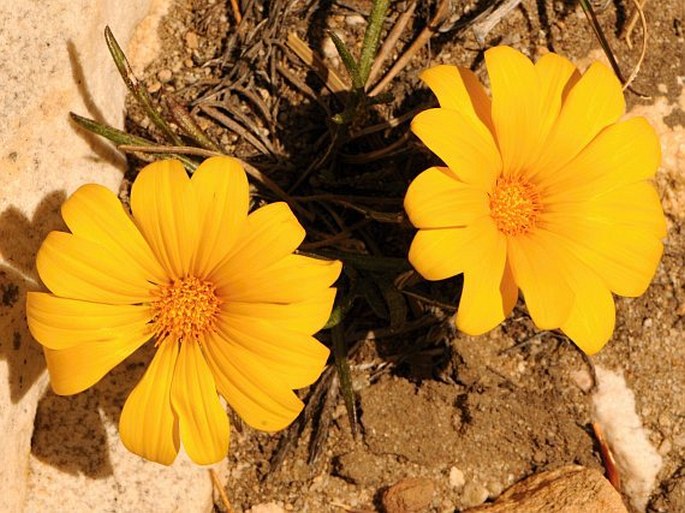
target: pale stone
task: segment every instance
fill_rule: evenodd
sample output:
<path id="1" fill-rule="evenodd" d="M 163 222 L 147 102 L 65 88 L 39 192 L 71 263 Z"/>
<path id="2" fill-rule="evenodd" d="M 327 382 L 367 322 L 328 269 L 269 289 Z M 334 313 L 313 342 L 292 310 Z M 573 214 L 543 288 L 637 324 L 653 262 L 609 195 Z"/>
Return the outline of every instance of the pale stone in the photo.
<path id="1" fill-rule="evenodd" d="M 285 509 L 277 504 L 275 503 L 271 502 L 269 503 L 259 504 L 254 506 L 246 512 L 248 513 L 287 513 Z"/>
<path id="2" fill-rule="evenodd" d="M 36 408 L 46 389 L 47 378 L 41 349 L 30 337 L 25 320 L 25 291 L 40 288 L 33 263 L 40 244 L 50 230 L 64 228 L 58 212 L 62 201 L 83 183 L 95 182 L 117 191 L 122 177 L 123 159 L 104 142 L 79 130 L 69 120 L 69 111 L 122 127 L 125 89 L 108 54 L 103 35 L 104 26 L 109 24 L 124 49 L 141 21 L 148 26 L 138 37 L 140 48 L 155 48 L 156 23 L 147 16 L 153 4 L 157 20 L 169 0 L 130 0 L 124 4 L 114 0 L 51 0 L 44 2 L 0 2 L 0 88 L 0 224 L 0 434 L 0 512 L 61 511 L 173 511 L 196 512 L 211 510 L 211 485 L 206 471 L 182 462 L 168 469 L 128 454 L 121 446 L 115 428 L 117 415 L 107 388 L 98 384 L 98 390 L 70 398 L 57 398 L 48 391 L 41 404 L 43 419 L 60 418 L 71 428 L 35 432 L 36 440 L 43 440 L 40 457 L 30 454 Z M 129 52 L 129 56 L 142 67 L 144 61 Z M 120 381 L 133 384 L 129 376 L 119 376 Z M 61 410 L 52 409 L 59 402 Z"/>
<path id="3" fill-rule="evenodd" d="M 628 513 L 619 494 L 597 470 L 572 465 L 550 471 L 542 472 L 516 484 L 505 491 L 494 504 L 483 505 L 466 510 L 465 513 L 585 513 L 593 512 L 610 513 Z"/>

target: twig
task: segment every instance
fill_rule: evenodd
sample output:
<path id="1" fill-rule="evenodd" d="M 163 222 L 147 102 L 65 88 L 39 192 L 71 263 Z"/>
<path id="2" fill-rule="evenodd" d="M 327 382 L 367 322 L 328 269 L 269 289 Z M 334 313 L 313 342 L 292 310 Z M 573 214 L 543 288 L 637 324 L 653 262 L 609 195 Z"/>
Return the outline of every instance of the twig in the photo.
<path id="1" fill-rule="evenodd" d="M 631 21 L 631 22 L 626 30 L 625 39 L 628 47 L 632 49 L 632 43 L 630 37 L 634 24 L 633 20 L 639 17 L 643 29 L 641 53 L 637 63 L 623 86 L 624 91 L 629 88 L 631 84 L 638 75 L 641 65 L 646 55 L 648 35 L 647 28 L 647 23 L 644 15 L 643 6 L 646 4 L 647 0 L 642 0 L 641 4 L 639 0 L 633 0 L 636 10 Z"/>
<path id="2" fill-rule="evenodd" d="M 475 23 L 472 27 L 473 32 L 476 39 L 481 46 L 485 43 L 485 39 L 489 33 L 504 17 L 521 3 L 521 0 L 506 0 L 482 21 Z"/>
<path id="3" fill-rule="evenodd" d="M 619 471 L 611 450 L 608 443 L 603 434 L 602 428 L 599 423 L 593 421 L 592 426 L 596 438 L 599 444 L 602 457 L 606 471 L 607 478 L 613 487 L 620 493 L 621 491 L 621 481 Z"/>
<path id="4" fill-rule="evenodd" d="M 264 145 L 264 144 L 251 133 L 241 125 L 214 107 L 206 104 L 201 104 L 198 108 L 233 132 L 242 137 L 253 146 L 262 154 L 270 154 L 269 150 Z"/>
<path id="5" fill-rule="evenodd" d="M 209 471 L 213 485 L 218 494 L 222 504 L 225 509 L 227 513 L 235 513 L 235 512 L 231 505 L 227 495 L 220 480 L 217 475 L 214 469 L 209 469 Z"/>
<path id="6" fill-rule="evenodd" d="M 328 67 L 318 55 L 295 33 L 289 33 L 287 40 L 287 47 L 291 50 L 306 64 L 312 68 L 332 93 L 338 93 L 349 90 L 348 86 L 342 78 L 332 68 Z"/>
<path id="7" fill-rule="evenodd" d="M 411 18 L 417 6 L 417 2 L 415 0 L 398 18 L 395 24 L 385 39 L 372 65 L 367 83 L 370 84 L 374 82 L 384 62 L 387 58 L 389 54 L 395 47 L 400 37 Z"/>
<path id="8" fill-rule="evenodd" d="M 407 64 L 413 57 L 428 41 L 437 30 L 439 26 L 449 14 L 449 0 L 440 0 L 433 17 L 429 23 L 421 32 L 410 46 L 398 60 L 393 65 L 390 69 L 377 85 L 376 84 L 368 95 L 372 97 L 375 96 L 383 90 L 386 86 Z"/>
<path id="9" fill-rule="evenodd" d="M 242 16 L 241 14 L 239 5 L 237 0 L 231 0 L 231 4 L 233 13 L 235 19 L 236 25 L 240 24 L 242 20 Z"/>
<path id="10" fill-rule="evenodd" d="M 636 11 L 632 14 L 624 30 L 622 35 L 625 40 L 628 47 L 632 50 L 632 42 L 631 38 L 632 32 L 639 18 L 643 17 L 643 13 L 644 7 L 648 0 L 641 0 L 641 2 L 634 2 L 636 7 Z M 644 29 L 644 23 L 643 26 Z"/>

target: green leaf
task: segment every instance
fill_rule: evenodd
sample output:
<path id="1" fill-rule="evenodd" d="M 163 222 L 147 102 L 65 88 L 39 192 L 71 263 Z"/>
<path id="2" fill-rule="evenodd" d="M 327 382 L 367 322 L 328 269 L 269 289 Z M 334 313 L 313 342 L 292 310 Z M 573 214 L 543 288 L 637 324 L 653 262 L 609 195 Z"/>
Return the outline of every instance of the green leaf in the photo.
<path id="1" fill-rule="evenodd" d="M 361 89 L 364 85 L 361 79 L 358 66 L 354 58 L 343 41 L 338 36 L 335 32 L 330 31 L 329 34 L 353 83 L 353 87 L 356 89 Z"/>

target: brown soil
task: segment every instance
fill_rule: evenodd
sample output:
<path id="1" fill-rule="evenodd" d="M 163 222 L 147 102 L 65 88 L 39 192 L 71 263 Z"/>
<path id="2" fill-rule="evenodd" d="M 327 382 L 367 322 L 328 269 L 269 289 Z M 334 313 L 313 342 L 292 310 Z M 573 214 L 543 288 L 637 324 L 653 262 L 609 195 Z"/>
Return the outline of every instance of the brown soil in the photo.
<path id="1" fill-rule="evenodd" d="M 279 437 L 235 428 L 226 468 L 227 492 L 237 513 L 258 504 L 276 502 L 289 512 L 378 511 L 383 490 L 406 476 L 430 478 L 435 489 L 428 512 L 453 512 L 496 498 L 504 488 L 539 470 L 575 463 L 603 469 L 598 443 L 592 431 L 590 396 L 576 384 L 578 375 L 592 371 L 589 363 L 572 344 L 553 333 L 537 333 L 521 303 L 507 322 L 484 337 L 469 338 L 440 323 L 392 337 L 361 336 L 350 365 L 359 416 L 358 434 L 354 436 L 341 398 L 306 426 L 275 471 L 271 460 L 280 447 Z M 178 0 L 161 28 L 165 51 L 144 75 L 153 96 L 172 93 L 196 111 L 202 128 L 233 153 L 255 164 L 286 188 L 323 150 L 319 141 L 329 119 L 320 102 L 338 113 L 340 109 L 310 70 L 285 50 L 272 51 L 264 45 L 260 54 L 241 56 L 229 2 Z M 685 182 L 681 150 L 679 175 L 677 163 L 660 173 L 658 180 L 670 224 L 664 257 L 651 287 L 640 299 L 617 299 L 617 326 L 612 342 L 593 360 L 594 364 L 622 371 L 636 396 L 638 411 L 664 461 L 647 511 L 675 513 L 685 511 L 685 290 L 683 264 L 685 249 Z M 417 71 L 431 63 L 446 62 L 469 66 L 484 78 L 483 49 L 498 44 L 509 44 L 535 57 L 551 49 L 581 63 L 599 47 L 581 10 L 572 2 L 525 1 L 489 33 L 483 46 L 460 23 L 471 20 L 487 2 L 458 1 L 453 2 L 452 21 L 416 56 L 388 88 L 394 98 L 387 106 L 375 107 L 361 127 L 431 104 L 430 94 L 417 82 Z M 661 110 L 629 93 L 629 106 L 644 105 L 661 124 L 662 135 L 685 122 L 683 107 L 683 9 L 680 0 L 646 4 L 650 46 L 633 89 L 661 99 Z M 320 2 L 285 2 L 278 28 L 268 36 L 284 43 L 288 33 L 297 32 L 344 77 L 344 69 L 330 52 L 324 30 L 334 30 L 357 52 L 365 28 L 358 15 L 368 13 L 370 1 Z M 241 134 L 228 130 L 197 110 L 196 99 L 214 90 L 224 90 L 224 100 L 258 126 L 251 135 L 272 146 L 261 151 Z M 635 30 L 633 50 L 617 37 L 632 11 L 632 3 L 616 0 L 597 14 L 626 75 L 636 60 L 642 32 Z M 399 191 L 427 162 L 413 141 L 389 156 L 396 158 L 395 178 Z M 406 124 L 343 149 L 349 153 L 364 153 L 395 142 L 409 129 Z M 395 59 L 430 18 L 435 2 L 422 2 L 390 59 Z M 228 95 L 220 80 L 235 72 L 237 84 L 260 97 L 268 111 L 254 117 L 255 102 L 238 89 Z M 281 77 L 278 90 L 263 85 L 276 66 L 284 67 L 307 87 L 300 87 Z M 254 30 L 261 2 L 242 2 L 254 6 L 246 15 L 243 30 Z M 411 231 L 390 242 L 401 256 Z M 392 2 L 390 20 L 409 2 Z M 325 438 L 311 439 L 312 432 L 323 423 Z M 132 130 L 141 122 L 136 109 L 131 107 Z M 327 178 L 314 176 L 307 185 L 314 188 Z M 354 188 L 364 183 L 364 175 L 357 171 Z M 384 179 L 379 162 L 368 165 Z M 313 444 L 320 449 L 311 462 Z M 453 289 L 445 301 L 453 304 Z"/>

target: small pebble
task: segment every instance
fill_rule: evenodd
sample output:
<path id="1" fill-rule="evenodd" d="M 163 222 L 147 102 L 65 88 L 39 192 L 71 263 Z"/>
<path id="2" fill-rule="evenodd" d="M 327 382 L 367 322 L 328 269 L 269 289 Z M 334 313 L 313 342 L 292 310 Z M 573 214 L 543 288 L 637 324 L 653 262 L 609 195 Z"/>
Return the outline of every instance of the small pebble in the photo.
<path id="1" fill-rule="evenodd" d="M 382 503 L 386 513 L 417 513 L 426 511 L 432 501 L 435 491 L 435 485 L 430 479 L 424 478 L 404 478 L 386 490 L 382 496 Z"/>
<path id="2" fill-rule="evenodd" d="M 358 14 L 353 14 L 345 17 L 345 23 L 349 26 L 355 26 L 367 23 L 364 17 Z"/>
<path id="3" fill-rule="evenodd" d="M 489 495 L 489 491 L 483 486 L 477 483 L 470 482 L 465 485 L 461 497 L 463 506 L 467 508 L 477 506 L 483 504 L 487 499 Z"/>
<path id="4" fill-rule="evenodd" d="M 449 483 L 451 487 L 457 489 L 462 488 L 465 484 L 465 477 L 463 471 L 462 471 L 456 467 L 451 467 L 449 475 Z"/>
<path id="5" fill-rule="evenodd" d="M 168 82 L 172 79 L 173 75 L 171 70 L 169 69 L 161 69 L 157 74 L 157 78 L 160 82 L 164 83 Z"/>
<path id="6" fill-rule="evenodd" d="M 186 45 L 189 49 L 193 50 L 198 48 L 199 44 L 199 42 L 198 37 L 196 33 L 192 31 L 190 31 L 186 33 L 185 38 Z"/>
<path id="7" fill-rule="evenodd" d="M 147 87 L 147 89 L 148 93 L 152 94 L 157 92 L 161 89 L 162 85 L 159 81 L 155 80 L 154 82 L 150 83 Z"/>

